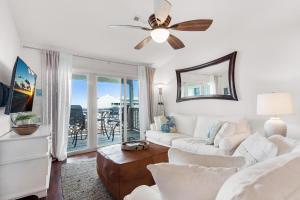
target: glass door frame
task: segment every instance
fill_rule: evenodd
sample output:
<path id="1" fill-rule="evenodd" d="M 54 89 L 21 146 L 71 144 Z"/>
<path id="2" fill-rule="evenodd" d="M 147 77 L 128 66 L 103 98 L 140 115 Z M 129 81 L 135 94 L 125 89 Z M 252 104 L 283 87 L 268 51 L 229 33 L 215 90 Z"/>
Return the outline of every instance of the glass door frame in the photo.
<path id="1" fill-rule="evenodd" d="M 94 94 L 93 81 L 94 83 L 93 76 L 89 73 L 83 72 L 79 72 L 75 71 L 77 72 L 72 72 L 72 76 L 75 75 L 85 76 L 87 81 L 87 147 L 83 149 L 75 151 L 67 152 L 67 156 L 71 156 L 84 153 L 91 152 L 96 150 L 96 148 L 94 148 L 94 139 L 93 134 L 91 134 L 94 130 L 94 128 L 92 124 L 92 118 L 94 114 L 92 104 L 91 105 L 92 98 L 89 97 Z"/>
<path id="2" fill-rule="evenodd" d="M 87 120 L 88 118 L 87 127 L 88 136 L 87 139 L 87 148 L 85 149 L 76 151 L 68 152 L 67 155 L 70 156 L 84 153 L 96 151 L 99 147 L 97 145 L 97 108 L 97 77 L 103 77 L 107 76 L 120 78 L 121 79 L 121 83 L 120 85 L 121 89 L 120 106 L 122 101 L 123 102 L 124 112 L 124 122 L 127 122 L 127 108 L 127 94 L 127 80 L 130 79 L 134 80 L 138 80 L 138 77 L 130 76 L 123 76 L 118 75 L 101 73 L 81 72 L 74 71 L 71 75 L 83 75 L 87 77 L 88 90 L 87 105 Z M 126 137 L 128 136 L 127 131 L 127 123 L 124 123 L 124 133 L 120 133 L 123 135 L 122 141 L 126 142 L 128 138 Z M 124 84 L 124 96 L 122 100 L 122 88 Z M 140 132 L 140 136 L 141 138 L 141 134 Z"/>

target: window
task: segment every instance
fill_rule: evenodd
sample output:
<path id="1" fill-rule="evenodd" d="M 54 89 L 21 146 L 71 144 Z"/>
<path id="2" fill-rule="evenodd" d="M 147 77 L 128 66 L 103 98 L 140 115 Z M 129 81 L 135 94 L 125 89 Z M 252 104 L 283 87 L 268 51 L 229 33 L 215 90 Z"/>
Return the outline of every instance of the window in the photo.
<path id="1" fill-rule="evenodd" d="M 194 88 L 194 96 L 200 96 L 200 88 L 198 87 L 199 88 Z"/>

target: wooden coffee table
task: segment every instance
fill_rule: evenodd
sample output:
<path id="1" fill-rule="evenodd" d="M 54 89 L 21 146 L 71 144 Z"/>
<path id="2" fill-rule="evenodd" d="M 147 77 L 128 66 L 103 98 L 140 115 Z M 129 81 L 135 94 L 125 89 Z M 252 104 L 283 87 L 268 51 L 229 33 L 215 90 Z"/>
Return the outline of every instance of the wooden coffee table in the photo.
<path id="1" fill-rule="evenodd" d="M 124 196 L 132 192 L 135 187 L 142 185 L 153 185 L 154 181 L 151 174 L 146 167 L 149 164 L 164 162 L 168 162 L 168 158 L 167 153 L 169 148 L 151 143 L 150 142 L 149 149 L 145 150 L 137 151 L 121 151 L 121 145 L 115 145 L 107 147 L 102 148 L 97 151 L 97 169 L 98 175 L 108 190 L 116 200 L 123 200 Z"/>

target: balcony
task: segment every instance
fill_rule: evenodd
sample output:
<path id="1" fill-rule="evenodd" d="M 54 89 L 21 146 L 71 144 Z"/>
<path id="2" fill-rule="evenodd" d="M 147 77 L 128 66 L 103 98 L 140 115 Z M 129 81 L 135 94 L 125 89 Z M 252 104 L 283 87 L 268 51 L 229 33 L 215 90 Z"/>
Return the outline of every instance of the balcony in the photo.
<path id="1" fill-rule="evenodd" d="M 97 116 L 97 141 L 98 147 L 102 147 L 110 145 L 115 144 L 121 143 L 124 139 L 124 109 L 116 105 L 116 107 L 102 109 L 98 109 Z M 70 125 L 68 137 L 68 146 L 67 150 L 70 152 L 87 149 L 88 145 L 88 140 L 89 134 L 87 128 L 88 121 L 87 118 L 87 110 L 82 108 L 80 105 L 72 105 L 71 108 L 70 121 Z M 139 108 L 135 107 L 127 106 L 127 139 L 128 141 L 140 139 L 139 120 Z"/>

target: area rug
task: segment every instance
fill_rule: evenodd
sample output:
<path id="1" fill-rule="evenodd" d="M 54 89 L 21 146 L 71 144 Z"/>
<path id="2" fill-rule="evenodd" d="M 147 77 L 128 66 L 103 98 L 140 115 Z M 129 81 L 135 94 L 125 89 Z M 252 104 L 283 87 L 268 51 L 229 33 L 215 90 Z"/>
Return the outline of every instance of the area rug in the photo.
<path id="1" fill-rule="evenodd" d="M 96 170 L 96 159 L 89 159 L 85 160 L 76 162 L 68 163 L 62 165 L 61 173 L 62 179 L 62 189 L 64 200 L 113 200 L 113 199 L 104 186 L 101 181 L 98 177 Z"/>

